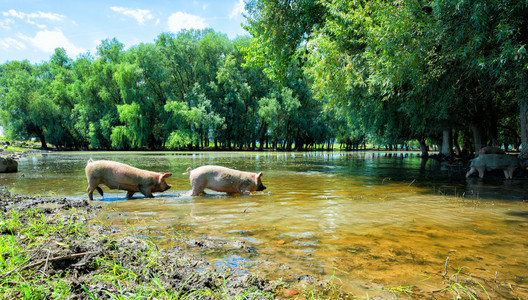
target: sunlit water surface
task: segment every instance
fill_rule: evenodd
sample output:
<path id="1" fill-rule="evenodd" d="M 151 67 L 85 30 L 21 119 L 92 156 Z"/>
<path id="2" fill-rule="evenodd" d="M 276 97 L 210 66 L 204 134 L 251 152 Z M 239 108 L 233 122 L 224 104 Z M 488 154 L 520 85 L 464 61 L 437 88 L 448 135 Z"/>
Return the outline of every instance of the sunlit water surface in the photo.
<path id="1" fill-rule="evenodd" d="M 15 174 L 0 174 L 0 183 L 16 193 L 87 199 L 84 167 L 88 158 L 115 160 L 144 169 L 174 173 L 167 181 L 173 186 L 169 191 L 156 194 L 155 199 L 146 199 L 139 193 L 131 200 L 126 200 L 124 191 L 111 191 L 104 187 L 105 197 L 94 194 L 96 203 L 104 206 L 106 218 L 118 226 L 147 226 L 161 231 L 181 228 L 188 236 L 197 238 L 205 236 L 226 240 L 242 240 L 256 249 L 246 258 L 226 253 L 215 255 L 225 261 L 234 260 L 234 265 L 256 259 L 271 261 L 283 267 L 278 270 L 259 269 L 274 279 L 293 273 L 312 275 L 327 279 L 334 275 L 343 285 L 344 289 L 362 296 L 371 295 L 379 287 L 414 285 L 426 291 L 437 289 L 445 271 L 445 263 L 448 256 L 448 276 L 463 267 L 484 279 L 510 283 L 527 292 L 528 260 L 528 206 L 523 200 L 528 184 L 525 179 L 503 180 L 500 172 L 482 180 L 475 178 L 465 179 L 462 172 L 445 171 L 432 159 L 423 164 L 421 159 L 413 154 L 390 154 L 381 152 L 333 153 L 199 153 L 83 152 L 38 154 L 23 158 L 19 162 L 19 172 Z M 263 181 L 268 190 L 245 196 L 229 196 L 213 192 L 201 197 L 189 197 L 190 185 L 185 169 L 209 164 L 215 164 L 237 169 L 264 173 Z"/>

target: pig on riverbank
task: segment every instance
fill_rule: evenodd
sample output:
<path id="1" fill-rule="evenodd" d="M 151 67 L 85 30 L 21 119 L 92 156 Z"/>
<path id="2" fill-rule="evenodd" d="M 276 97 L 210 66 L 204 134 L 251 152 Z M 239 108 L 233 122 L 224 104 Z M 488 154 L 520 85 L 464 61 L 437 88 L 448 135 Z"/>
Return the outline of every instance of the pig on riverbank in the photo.
<path id="1" fill-rule="evenodd" d="M 466 177 L 468 177 L 474 173 L 478 171 L 480 178 L 483 178 L 485 170 L 492 170 L 499 169 L 504 171 L 504 174 L 507 179 L 511 179 L 515 170 L 520 167 L 520 163 L 517 157 L 511 155 L 503 154 L 484 154 L 486 155 L 481 155 L 471 161 L 470 170 L 466 173 Z"/>
<path id="2" fill-rule="evenodd" d="M 192 192 L 191 196 L 197 196 L 203 193 L 205 188 L 207 188 L 219 192 L 224 192 L 230 194 L 240 193 L 244 194 L 248 194 L 255 191 L 261 191 L 267 188 L 261 183 L 262 172 L 258 173 L 246 172 L 230 169 L 225 167 L 209 165 L 210 166 L 202 166 L 195 169 L 188 168 L 185 174 L 190 173 L 190 182 L 192 186 Z"/>
<path id="3" fill-rule="evenodd" d="M 89 159 L 85 168 L 88 185 L 87 191 L 90 200 L 93 200 L 93 191 L 96 190 L 103 196 L 103 192 L 99 185 L 103 184 L 112 189 L 127 190 L 126 198 L 131 198 L 138 191 L 147 197 L 153 197 L 153 192 L 164 192 L 172 187 L 166 183 L 165 179 L 171 176 L 171 173 L 159 173 L 140 169 L 118 162 L 104 160 L 94 161 Z"/>

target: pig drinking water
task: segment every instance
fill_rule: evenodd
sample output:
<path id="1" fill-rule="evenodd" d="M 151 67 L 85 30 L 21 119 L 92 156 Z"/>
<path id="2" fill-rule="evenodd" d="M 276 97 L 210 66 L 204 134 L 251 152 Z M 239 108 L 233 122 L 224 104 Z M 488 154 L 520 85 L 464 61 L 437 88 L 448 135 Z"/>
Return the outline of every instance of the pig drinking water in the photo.
<path id="1" fill-rule="evenodd" d="M 470 166 L 470 170 L 466 173 L 466 177 L 468 177 L 474 173 L 478 171 L 480 178 L 483 178 L 485 170 L 492 170 L 499 169 L 504 171 L 504 174 L 507 179 L 512 179 L 513 173 L 520 165 L 519 161 L 517 157 L 505 154 L 486 154 L 484 155 L 480 155 L 476 158 L 472 160 Z"/>
<path id="2" fill-rule="evenodd" d="M 93 200 L 93 191 L 96 189 L 103 197 L 103 192 L 99 185 L 103 184 L 112 189 L 127 190 L 126 198 L 132 198 L 135 192 L 140 192 L 147 197 L 153 197 L 153 192 L 164 192 L 172 187 L 167 183 L 165 179 L 171 176 L 171 173 L 158 173 L 140 169 L 118 162 L 104 160 L 94 161 L 90 159 L 87 163 L 85 170 L 88 183 L 87 191 L 90 200 Z"/>
<path id="3" fill-rule="evenodd" d="M 258 173 L 245 172 L 218 166 L 214 166 L 202 166 L 195 169 L 188 168 L 186 172 L 190 174 L 190 182 L 192 186 L 192 192 L 191 196 L 197 196 L 203 193 L 204 189 L 207 188 L 219 192 L 225 192 L 229 194 L 239 193 L 246 194 L 255 191 L 261 191 L 267 188 L 261 183 L 262 172 L 257 174 Z"/>

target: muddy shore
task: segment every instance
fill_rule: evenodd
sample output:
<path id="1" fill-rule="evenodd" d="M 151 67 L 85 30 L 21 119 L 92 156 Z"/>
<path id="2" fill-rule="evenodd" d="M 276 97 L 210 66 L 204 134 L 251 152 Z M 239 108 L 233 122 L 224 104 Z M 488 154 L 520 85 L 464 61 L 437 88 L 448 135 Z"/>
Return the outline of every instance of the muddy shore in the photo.
<path id="1" fill-rule="evenodd" d="M 15 262 L 15 255 L 3 248 L 2 258 L 5 265 L 0 271 L 5 279 L 0 284 L 0 289 L 7 298 L 18 298 L 27 293 L 16 288 L 18 279 L 9 277 L 14 274 L 21 275 L 22 280 L 40 278 L 45 281 L 51 278 L 59 278 L 69 289 L 67 298 L 76 299 L 127 297 L 137 298 L 148 285 L 153 285 L 159 290 L 152 294 L 165 299 L 169 295 L 184 299 L 285 299 L 291 297 L 305 299 L 303 292 L 290 286 L 309 286 L 310 293 L 319 298 L 346 298 L 350 296 L 331 288 L 329 283 L 302 274 L 292 275 L 290 285 L 283 282 L 271 281 L 243 270 L 231 268 L 225 264 L 213 264 L 204 257 L 200 255 L 200 251 L 221 248 L 252 252 L 253 248 L 240 241 L 226 242 L 205 237 L 191 240 L 184 237 L 178 237 L 174 247 L 170 249 L 161 249 L 150 239 L 135 233 L 120 232 L 120 230 L 95 221 L 94 217 L 100 212 L 102 206 L 94 206 L 86 200 L 71 200 L 64 198 L 45 198 L 12 194 L 6 191 L 0 191 L 0 235 L 13 239 L 28 252 L 23 262 Z M 33 237 L 31 233 L 23 232 L 24 228 L 35 227 L 36 222 L 68 229 L 68 231 L 53 229 L 39 238 L 39 232 Z M 107 273 L 115 274 L 115 266 L 122 268 L 121 272 L 135 275 L 119 280 L 110 277 Z M 44 294 L 45 298 L 54 297 L 52 293 Z M 19 226 L 11 225 L 18 222 Z M 109 261 L 114 267 L 108 266 Z M 72 233 L 72 228 L 78 228 Z"/>

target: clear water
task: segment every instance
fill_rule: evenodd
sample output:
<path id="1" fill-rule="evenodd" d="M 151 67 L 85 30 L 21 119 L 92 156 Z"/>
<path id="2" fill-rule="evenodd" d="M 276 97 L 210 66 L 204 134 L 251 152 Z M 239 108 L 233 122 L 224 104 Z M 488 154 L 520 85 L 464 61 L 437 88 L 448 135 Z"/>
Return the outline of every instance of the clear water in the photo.
<path id="1" fill-rule="evenodd" d="M 271 261 L 284 267 L 277 270 L 272 266 L 259 270 L 277 279 L 292 273 L 315 275 L 323 278 L 338 277 L 345 289 L 360 295 L 374 295 L 372 289 L 390 286 L 414 285 L 426 291 L 438 289 L 443 279 L 446 258 L 449 257 L 449 276 L 462 266 L 476 277 L 510 283 L 528 291 L 528 203 L 523 202 L 528 185 L 525 179 L 504 180 L 500 172 L 484 179 L 464 178 L 463 172 L 449 172 L 432 159 L 423 164 L 420 158 L 412 154 L 390 154 L 378 152 L 336 153 L 250 153 L 204 152 L 198 153 L 158 152 L 73 152 L 40 154 L 23 158 L 19 161 L 19 174 L 0 174 L 0 183 L 16 193 L 87 199 L 84 166 L 89 158 L 115 160 L 148 170 L 174 173 L 167 181 L 173 188 L 148 200 L 138 193 L 133 200 L 126 200 L 124 191 L 111 191 L 103 186 L 105 197 L 94 194 L 96 202 L 105 207 L 105 215 L 117 215 L 110 221 L 119 226 L 143 226 L 165 230 L 184 228 L 187 235 L 194 237 L 208 236 L 225 240 L 243 240 L 257 250 L 246 258 L 230 252 L 221 257 L 226 264 L 233 265 L 255 259 Z M 201 197 L 188 197 L 191 187 L 187 175 L 181 175 L 187 168 L 214 164 L 247 171 L 262 172 L 267 190 L 246 196 L 229 196 L 213 192 Z"/>

